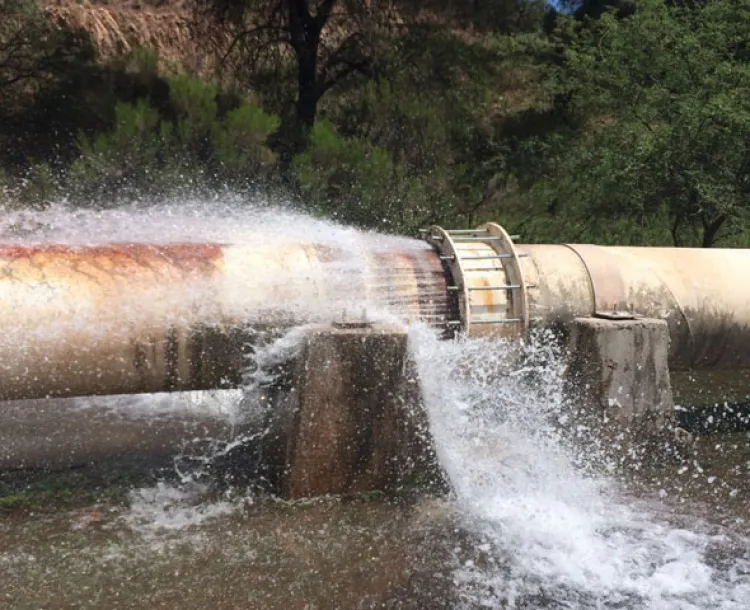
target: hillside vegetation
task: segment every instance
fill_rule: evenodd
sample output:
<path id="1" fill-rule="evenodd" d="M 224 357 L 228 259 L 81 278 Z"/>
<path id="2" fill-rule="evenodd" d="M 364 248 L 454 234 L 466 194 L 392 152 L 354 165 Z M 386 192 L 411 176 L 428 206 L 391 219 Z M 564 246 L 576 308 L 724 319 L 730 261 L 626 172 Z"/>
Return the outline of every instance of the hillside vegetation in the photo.
<path id="1" fill-rule="evenodd" d="M 0 0 L 0 198 L 6 206 L 44 206 L 63 197 L 75 205 L 104 206 L 135 198 L 175 197 L 227 190 L 293 200 L 312 213 L 388 232 L 412 233 L 431 222 L 459 228 L 492 219 L 503 223 L 525 240 L 705 246 L 749 246 L 750 235 L 750 0 L 712 0 L 694 3 L 653 0 L 589 0 L 555 9 L 534 0 L 453 1 L 309 0 L 111 0 L 105 3 Z"/>

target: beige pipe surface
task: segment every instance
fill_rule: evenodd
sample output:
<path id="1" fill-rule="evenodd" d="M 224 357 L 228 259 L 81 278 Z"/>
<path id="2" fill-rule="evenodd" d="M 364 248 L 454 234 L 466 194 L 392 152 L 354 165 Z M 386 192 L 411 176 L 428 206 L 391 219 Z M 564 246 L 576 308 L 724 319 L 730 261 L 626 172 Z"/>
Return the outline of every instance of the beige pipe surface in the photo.
<path id="1" fill-rule="evenodd" d="M 573 317 L 618 311 L 667 320 L 670 330 L 670 366 L 674 368 L 736 368 L 750 366 L 750 284 L 744 276 L 750 272 L 750 249 L 704 249 L 625 247 L 607 247 L 588 245 L 549 246 L 541 245 L 518 246 L 519 251 L 528 254 L 522 264 L 528 282 L 538 286 L 529 290 L 531 313 L 543 325 L 569 322 Z"/>
<path id="2" fill-rule="evenodd" d="M 670 364 L 671 368 L 750 368 L 750 284 L 745 283 L 745 275 L 750 269 L 750 250 L 623 247 L 608 247 L 592 245 L 522 245 L 513 243 L 512 239 L 498 224 L 488 223 L 472 230 L 449 230 L 434 226 L 425 231 L 425 237 L 446 262 L 451 279 L 451 288 L 457 296 L 462 329 L 472 336 L 518 337 L 535 327 L 566 327 L 575 317 L 598 315 L 616 317 L 624 314 L 665 319 L 670 329 Z"/>

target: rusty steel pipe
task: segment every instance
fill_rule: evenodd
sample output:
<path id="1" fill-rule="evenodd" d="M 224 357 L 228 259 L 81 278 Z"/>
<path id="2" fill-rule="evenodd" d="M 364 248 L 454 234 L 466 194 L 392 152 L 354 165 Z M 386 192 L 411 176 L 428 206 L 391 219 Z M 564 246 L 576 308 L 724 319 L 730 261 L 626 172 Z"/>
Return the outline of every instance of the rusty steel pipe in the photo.
<path id="1" fill-rule="evenodd" d="M 401 240 L 398 247 L 373 247 L 357 252 L 327 245 L 276 242 L 247 245 L 194 244 L 119 244 L 91 247 L 71 247 L 59 245 L 0 246 L 0 400 L 192 390 L 227 387 L 240 383 L 246 365 L 247 349 L 258 329 L 369 315 L 391 315 L 403 321 L 422 319 L 435 324 L 452 316 L 441 263 L 424 242 Z"/>

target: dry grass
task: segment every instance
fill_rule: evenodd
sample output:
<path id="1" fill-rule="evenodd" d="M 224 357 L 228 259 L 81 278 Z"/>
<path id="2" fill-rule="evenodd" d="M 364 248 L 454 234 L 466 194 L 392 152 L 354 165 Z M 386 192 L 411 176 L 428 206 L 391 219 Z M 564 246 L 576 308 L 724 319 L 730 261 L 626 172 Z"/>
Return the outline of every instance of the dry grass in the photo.
<path id="1" fill-rule="evenodd" d="M 157 50 L 163 68 L 170 70 L 185 70 L 195 73 L 207 73 L 214 68 L 214 56 L 205 51 L 205 46 L 196 34 L 190 13 L 182 2 L 164 2 L 158 5 L 146 5 L 135 0 L 112 0 L 106 4 L 59 0 L 55 2 L 44 0 L 42 5 L 54 18 L 71 27 L 86 29 L 103 58 L 110 58 L 125 55 L 137 48 Z"/>

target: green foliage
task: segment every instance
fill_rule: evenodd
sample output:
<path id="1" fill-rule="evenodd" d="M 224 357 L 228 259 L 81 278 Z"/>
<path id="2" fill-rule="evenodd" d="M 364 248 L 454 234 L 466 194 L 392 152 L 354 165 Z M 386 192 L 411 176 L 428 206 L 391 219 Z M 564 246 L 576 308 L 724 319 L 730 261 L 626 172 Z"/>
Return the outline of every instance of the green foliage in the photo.
<path id="1" fill-rule="evenodd" d="M 176 117 L 176 141 L 185 151 L 199 156 L 204 153 L 211 136 L 211 132 L 217 120 L 218 105 L 217 100 L 217 89 L 212 85 L 186 75 L 180 75 L 170 80 L 170 102 Z"/>
<path id="2" fill-rule="evenodd" d="M 544 15 L 546 8 L 546 3 L 538 0 L 495 0 L 491 2 L 476 2 L 476 8 L 472 20 L 477 27 L 490 29 L 494 31 L 509 34 L 530 31 L 537 31 L 542 27 Z"/>
<path id="3" fill-rule="evenodd" d="M 136 47 L 122 58 L 123 67 L 126 71 L 155 79 L 159 78 L 159 55 L 157 50 L 140 47 Z"/>
<path id="4" fill-rule="evenodd" d="M 697 232 L 699 245 L 712 246 L 721 228 L 746 221 L 750 207 L 750 67 L 746 55 L 746 34 L 750 29 L 750 2 L 746 0 L 716 0 L 697 10 L 665 5 L 657 0 L 643 0 L 634 15 L 623 20 L 608 12 L 599 20 L 579 29 L 566 51 L 566 62 L 558 76 L 558 86 L 570 96 L 571 108 L 588 126 L 576 142 L 557 154 L 558 172 L 546 185 L 547 205 L 557 201 L 557 212 L 585 226 L 596 239 L 606 238 L 612 223 L 628 218 L 637 233 L 640 224 L 665 212 L 675 244 L 692 243 Z M 628 241 L 639 241 L 635 234 Z"/>
<path id="5" fill-rule="evenodd" d="M 261 13 L 262 4 L 240 3 L 237 14 L 210 22 L 222 44 L 239 33 L 222 75 L 241 74 L 239 94 L 231 94 L 191 75 L 162 76 L 156 52 L 141 49 L 97 66 L 85 38 L 51 23 L 32 0 L 0 0 L 0 159 L 14 179 L 0 177 L 0 197 L 18 204 L 43 205 L 64 191 L 83 201 L 111 201 L 145 192 L 174 193 L 206 187 L 257 188 L 283 179 L 312 211 L 358 225 L 407 234 L 432 221 L 462 227 L 493 219 L 507 224 L 527 240 L 649 244 L 750 245 L 750 0 L 718 0 L 686 6 L 657 0 L 584 2 L 575 17 L 543 14 L 540 3 L 511 0 L 432 7 L 428 18 L 403 9 L 397 28 L 383 5 L 347 4 L 347 13 L 333 11 L 309 40 L 284 19 L 285 12 Z M 265 110 L 242 99 L 260 100 Z M 230 6 L 207 0 L 214 9 Z"/>
<path id="6" fill-rule="evenodd" d="M 142 100 L 135 104 L 118 103 L 115 112 L 115 126 L 112 131 L 97 136 L 93 141 L 82 134 L 79 141 L 81 152 L 81 158 L 73 163 L 70 174 L 72 182 L 84 197 L 99 197 L 130 193 L 135 189 L 156 188 L 154 181 L 159 179 L 159 161 L 165 148 L 172 139 L 172 125 L 168 123 L 161 124 L 158 111 Z"/>
<path id="7" fill-rule="evenodd" d="M 343 222 L 364 225 L 378 225 L 388 216 L 397 181 L 393 161 L 386 151 L 362 139 L 340 137 L 328 121 L 318 121 L 312 130 L 308 149 L 294 159 L 293 165 L 303 199 L 319 211 L 330 214 Z"/>
<path id="8" fill-rule="evenodd" d="M 388 150 L 393 157 L 411 171 L 421 172 L 435 167 L 454 154 L 454 148 L 451 144 L 451 123 L 446 120 L 446 110 L 412 92 L 386 81 L 370 82 L 348 110 L 348 131 L 351 135 L 366 139 L 381 148 Z"/>
<path id="9" fill-rule="evenodd" d="M 219 117 L 218 91 L 216 87 L 187 76 L 178 76 L 170 81 L 169 106 L 163 113 L 143 99 L 133 103 L 118 103 L 115 110 L 115 124 L 112 130 L 91 139 L 83 134 L 79 136 L 80 157 L 71 167 L 69 185 L 81 199 L 97 201 L 152 192 L 177 193 L 203 187 L 232 185 L 237 188 L 253 185 L 266 178 L 276 159 L 265 142 L 278 125 L 278 119 L 249 104 L 242 104 Z"/>
<path id="10" fill-rule="evenodd" d="M 445 28 L 426 24 L 422 27 L 412 27 L 391 42 L 392 46 L 384 54 L 380 72 L 383 76 L 339 97 L 336 104 L 325 105 L 326 115 L 334 122 L 340 134 L 353 139 L 365 141 L 388 152 L 404 184 L 399 195 L 407 190 L 410 200 L 398 205 L 408 210 L 409 224 L 402 229 L 409 232 L 417 222 L 446 221 L 453 224 L 474 218 L 474 209 L 489 173 L 485 159 L 489 158 L 486 133 L 486 117 L 497 89 L 501 57 L 497 49 L 487 44 L 488 38 L 469 40 Z"/>
<path id="11" fill-rule="evenodd" d="M 213 131 L 213 147 L 217 161 L 219 162 L 221 175 L 228 179 L 240 176 L 267 178 L 276 165 L 276 156 L 266 144 L 269 138 L 281 125 L 278 117 L 266 113 L 258 107 L 245 104 L 229 112 L 223 120 L 219 128 Z"/>
<path id="12" fill-rule="evenodd" d="M 413 232 L 449 202 L 439 198 L 439 176 L 431 189 L 427 180 L 411 176 L 403 166 L 395 162 L 387 151 L 362 138 L 340 137 L 328 121 L 318 121 L 312 131 L 308 150 L 294 158 L 293 167 L 302 199 L 316 212 L 333 217 L 342 222 L 364 227 L 372 227 L 391 232 Z M 430 195 L 437 195 L 432 201 Z"/>
<path id="13" fill-rule="evenodd" d="M 59 174 L 47 163 L 42 162 L 34 165 L 30 168 L 24 180 L 22 189 L 16 189 L 16 195 L 27 207 L 43 209 L 59 197 L 62 188 Z"/>

